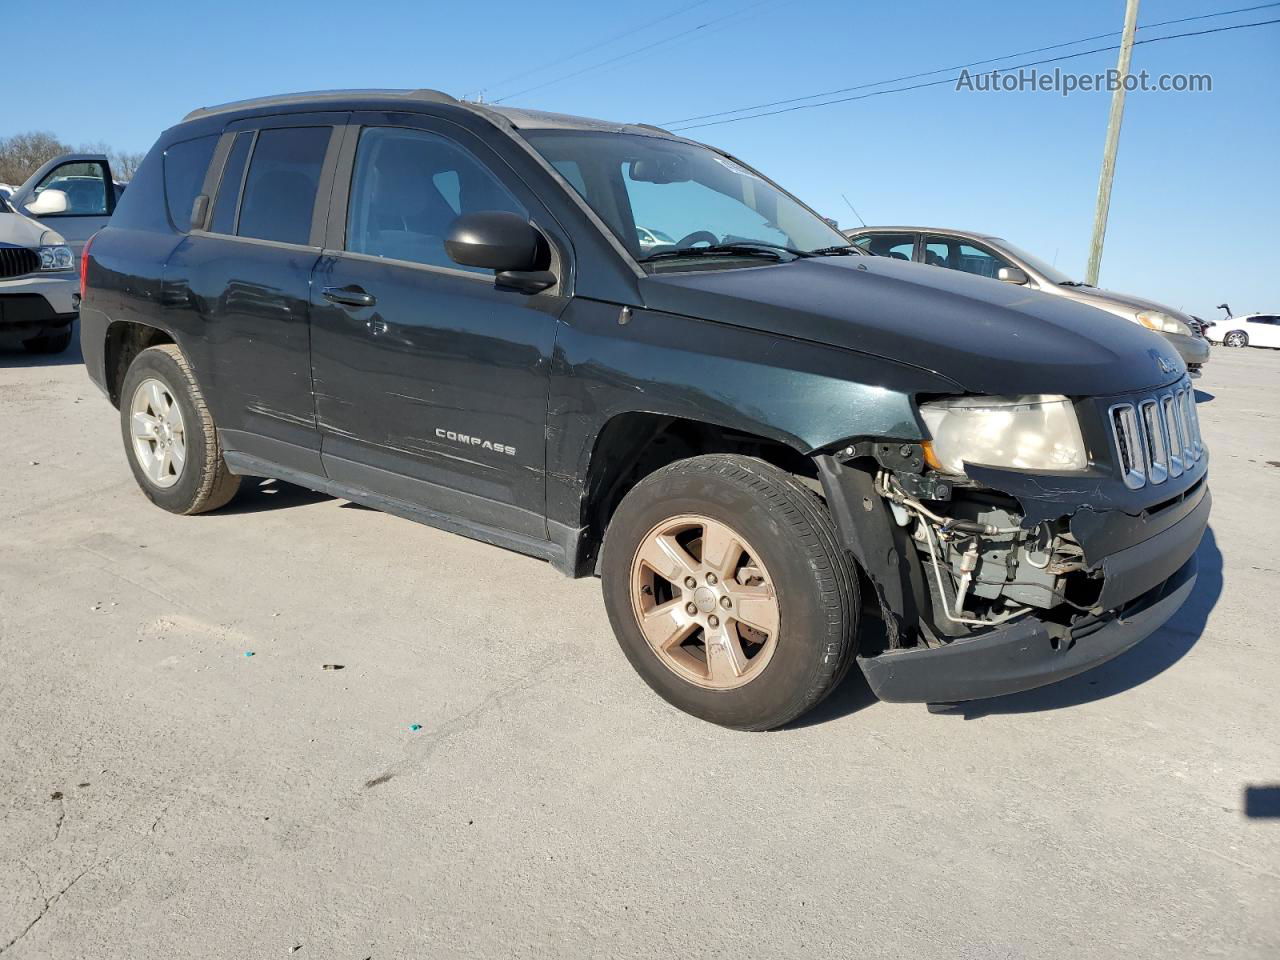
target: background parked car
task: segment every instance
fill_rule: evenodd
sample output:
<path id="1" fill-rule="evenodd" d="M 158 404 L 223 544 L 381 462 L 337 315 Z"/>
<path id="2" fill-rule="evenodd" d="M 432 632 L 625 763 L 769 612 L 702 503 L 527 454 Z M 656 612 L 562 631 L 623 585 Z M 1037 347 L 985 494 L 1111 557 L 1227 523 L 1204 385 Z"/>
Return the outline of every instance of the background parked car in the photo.
<path id="1" fill-rule="evenodd" d="M 1199 376 L 1202 365 L 1209 359 L 1209 344 L 1199 334 L 1189 315 L 1153 301 L 1096 288 L 1072 279 L 1052 266 L 996 236 L 968 231 L 923 227 L 868 227 L 845 231 L 845 236 L 871 253 L 948 268 L 1022 285 L 1098 308 L 1161 334 L 1176 348 L 1193 377 Z"/>
<path id="2" fill-rule="evenodd" d="M 100 154 L 66 154 L 46 162 L 26 182 L 16 189 L 10 201 L 14 209 L 40 222 L 61 234 L 77 259 L 86 240 L 105 225 L 112 213 L 124 187 L 115 183 L 107 156 Z M 48 191 L 56 191 L 65 197 L 65 207 L 41 196 Z"/>
<path id="3" fill-rule="evenodd" d="M 641 226 L 636 227 L 639 244 L 644 251 L 666 245 L 674 247 L 676 241 L 662 231 L 654 230 Z"/>
<path id="4" fill-rule="evenodd" d="M 15 211 L 8 201 L 0 197 L 0 334 L 17 334 L 28 351 L 40 353 L 61 353 L 69 344 L 79 305 L 77 261 L 59 234 Z M 59 191 L 50 191 L 50 202 L 63 196 Z"/>
<path id="5" fill-rule="evenodd" d="M 1280 349 L 1280 315 L 1272 314 L 1253 314 L 1230 318 L 1214 325 L 1212 333 L 1207 335 L 1210 341 L 1232 347 L 1242 347 L 1253 346 Z"/>

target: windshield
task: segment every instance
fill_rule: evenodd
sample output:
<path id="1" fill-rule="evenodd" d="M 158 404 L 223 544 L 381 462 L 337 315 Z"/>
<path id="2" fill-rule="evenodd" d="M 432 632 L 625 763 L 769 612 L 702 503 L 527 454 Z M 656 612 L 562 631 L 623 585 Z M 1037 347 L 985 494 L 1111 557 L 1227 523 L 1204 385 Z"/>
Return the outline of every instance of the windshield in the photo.
<path id="1" fill-rule="evenodd" d="M 533 130 L 522 132 L 526 139 L 576 189 L 637 261 L 653 259 L 672 269 L 671 251 L 698 246 L 753 243 L 802 252 L 849 246 L 849 240 L 790 196 L 741 165 L 705 147 L 657 137 L 596 131 Z"/>
<path id="2" fill-rule="evenodd" d="M 1053 284 L 1058 285 L 1069 285 L 1075 282 L 1069 276 L 1040 259 L 1028 253 L 1014 245 L 1000 238 L 990 238 L 997 242 L 1002 248 Z"/>

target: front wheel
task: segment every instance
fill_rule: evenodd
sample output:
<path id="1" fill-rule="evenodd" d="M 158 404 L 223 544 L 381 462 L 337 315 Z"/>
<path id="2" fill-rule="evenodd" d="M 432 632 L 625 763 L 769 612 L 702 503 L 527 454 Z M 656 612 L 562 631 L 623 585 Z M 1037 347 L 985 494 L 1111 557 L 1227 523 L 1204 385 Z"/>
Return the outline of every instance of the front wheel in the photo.
<path id="1" fill-rule="evenodd" d="M 644 478 L 625 497 L 609 523 L 602 554 L 602 586 L 609 617 L 625 655 L 651 688 L 676 707 L 714 723 L 745 730 L 769 730 L 793 720 L 817 704 L 835 687 L 852 661 L 858 609 L 857 579 L 823 502 L 791 475 L 759 459 L 733 455 L 707 455 L 677 462 Z"/>
<path id="2" fill-rule="evenodd" d="M 1240 348 L 1247 347 L 1249 343 L 1248 335 L 1242 331 L 1230 331 L 1224 338 L 1224 345 L 1235 348 Z"/>
<path id="3" fill-rule="evenodd" d="M 214 424 L 187 360 L 174 344 L 163 344 L 141 351 L 128 368 L 121 391 L 120 414 L 123 439 L 132 472 L 143 493 L 156 505 L 176 514 L 195 514 L 216 509 L 230 501 L 239 488 L 239 477 L 231 474 L 224 461 Z"/>

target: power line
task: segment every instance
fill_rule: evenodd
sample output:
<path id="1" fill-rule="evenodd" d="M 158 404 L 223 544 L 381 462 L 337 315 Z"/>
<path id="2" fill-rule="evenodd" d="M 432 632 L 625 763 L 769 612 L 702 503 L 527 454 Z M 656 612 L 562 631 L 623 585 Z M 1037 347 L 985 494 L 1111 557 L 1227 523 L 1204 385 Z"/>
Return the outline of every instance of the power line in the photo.
<path id="1" fill-rule="evenodd" d="M 630 36 L 682 15 L 711 1 L 709 0 L 694 0 L 694 3 L 684 4 L 678 9 L 661 17 L 627 29 L 569 54 L 519 72 L 490 85 L 489 89 L 505 87 L 515 81 L 554 66 L 559 66 L 569 61 Z"/>
<path id="2" fill-rule="evenodd" d="M 1035 54 L 1119 35 L 1118 30 L 958 65 L 940 68 L 813 94 L 664 122 L 659 125 L 665 127 L 783 105 L 921 78 L 944 72 L 982 66 L 1011 58 Z M 1138 29 L 1148 29 L 1280 6 L 1280 1 L 1142 25 Z M 1118 49 L 1118 47 L 1101 49 Z"/>
<path id="3" fill-rule="evenodd" d="M 740 10 L 729 13 L 630 51 L 559 77 L 535 85 L 497 99 L 491 102 L 496 104 L 579 76 L 590 71 L 611 65 L 619 61 L 644 52 L 723 22 L 743 15 L 767 3 L 775 2 L 775 0 L 755 0 L 757 1 Z"/>
<path id="4" fill-rule="evenodd" d="M 803 110 L 828 106 L 895 93 L 904 92 L 955 82 L 961 78 L 957 75 L 932 81 L 815 103 L 800 104 L 764 112 L 678 127 L 670 127 L 674 132 L 727 124 Z M 1175 39 L 1200 36 L 1227 31 L 1280 24 L 1280 18 L 1263 21 L 1231 25 L 1144 39 L 1135 41 L 1135 46 Z M 1098 53 L 1119 50 L 1118 43 L 1071 54 L 1013 65 L 1002 69 L 1011 71 L 1074 59 Z"/>

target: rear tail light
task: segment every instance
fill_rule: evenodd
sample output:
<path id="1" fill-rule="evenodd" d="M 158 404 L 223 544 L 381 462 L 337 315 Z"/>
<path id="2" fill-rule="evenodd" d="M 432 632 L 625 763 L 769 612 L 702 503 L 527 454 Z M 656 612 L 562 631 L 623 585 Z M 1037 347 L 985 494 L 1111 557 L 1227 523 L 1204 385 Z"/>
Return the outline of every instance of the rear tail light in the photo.
<path id="1" fill-rule="evenodd" d="M 79 286 L 81 302 L 84 298 L 86 293 L 87 281 L 87 271 L 91 245 L 97 234 L 93 234 L 86 241 L 81 254 L 79 274 Z"/>

